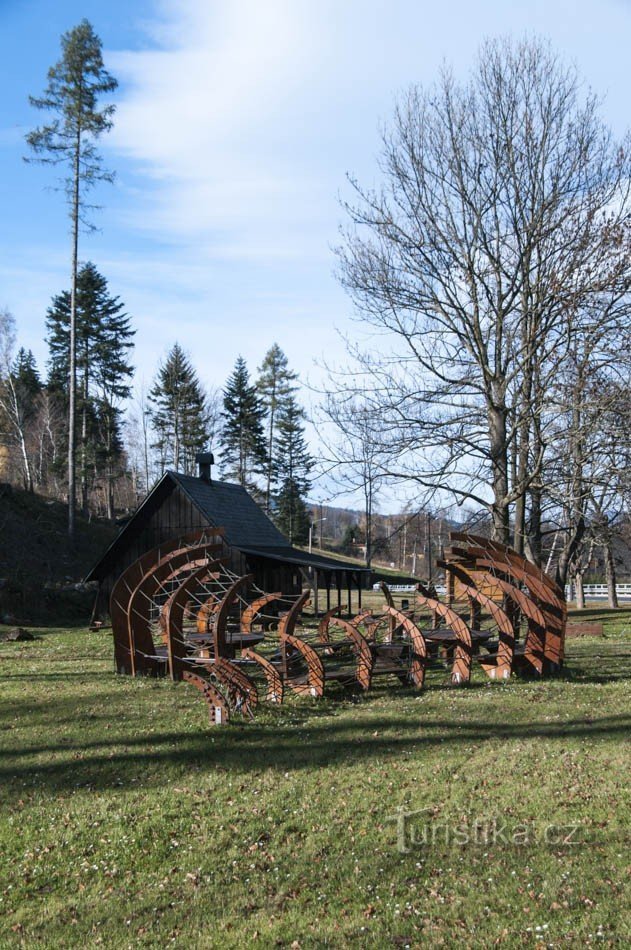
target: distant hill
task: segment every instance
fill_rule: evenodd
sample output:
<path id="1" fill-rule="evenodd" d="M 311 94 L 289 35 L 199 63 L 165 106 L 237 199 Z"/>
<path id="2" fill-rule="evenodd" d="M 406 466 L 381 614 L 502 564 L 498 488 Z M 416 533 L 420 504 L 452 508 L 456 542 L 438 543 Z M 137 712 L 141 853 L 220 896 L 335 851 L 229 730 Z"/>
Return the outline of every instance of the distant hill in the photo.
<path id="1" fill-rule="evenodd" d="M 89 617 L 92 593 L 70 589 L 79 583 L 117 533 L 117 526 L 107 522 L 77 518 L 76 544 L 70 546 L 67 534 L 67 509 L 62 503 L 0 483 L 0 622 L 24 621 L 39 622 Z"/>

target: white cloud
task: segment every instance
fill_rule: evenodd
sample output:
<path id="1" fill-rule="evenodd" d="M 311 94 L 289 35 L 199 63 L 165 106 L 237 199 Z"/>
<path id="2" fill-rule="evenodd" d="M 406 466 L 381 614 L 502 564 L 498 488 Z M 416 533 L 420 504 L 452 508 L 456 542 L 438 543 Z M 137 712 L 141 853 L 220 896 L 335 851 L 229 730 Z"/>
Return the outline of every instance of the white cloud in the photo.
<path id="1" fill-rule="evenodd" d="M 228 3 L 202 3 L 192 1 L 163 4 L 166 16 L 159 34 L 166 49 L 109 54 L 108 62 L 124 84 L 110 145 L 135 161 L 145 181 L 145 201 L 131 212 L 131 221 L 142 228 L 192 238 L 224 241 L 227 232 L 238 236 L 226 242 L 232 255 L 259 256 L 271 233 L 272 255 L 277 257 L 283 246 L 291 257 L 296 249 L 289 233 L 299 217 L 298 197 L 304 214 L 304 199 L 313 193 L 313 209 L 316 216 L 321 198 L 316 187 L 276 145 L 287 134 L 284 111 L 315 53 L 315 24 L 301 4 L 271 0 L 238 0 Z M 272 233 L 287 235 L 281 243 Z"/>

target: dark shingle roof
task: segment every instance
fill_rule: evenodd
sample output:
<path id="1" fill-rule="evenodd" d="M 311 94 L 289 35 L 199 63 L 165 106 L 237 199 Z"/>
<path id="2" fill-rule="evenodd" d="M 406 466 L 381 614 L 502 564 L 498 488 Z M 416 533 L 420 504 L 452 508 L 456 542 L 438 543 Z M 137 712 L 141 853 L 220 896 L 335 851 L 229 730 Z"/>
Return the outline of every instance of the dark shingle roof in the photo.
<path id="1" fill-rule="evenodd" d="M 288 548 L 288 542 L 242 485 L 215 481 L 207 482 L 197 477 L 189 476 L 174 472 L 169 472 L 170 477 L 178 484 L 191 501 L 213 526 L 224 528 L 227 543 L 238 548 L 244 546 L 253 547 Z"/>
<path id="2" fill-rule="evenodd" d="M 178 486 L 211 526 L 224 528 L 226 543 L 247 553 L 325 570 L 345 570 L 362 571 L 366 569 L 355 565 L 294 549 L 245 489 L 237 484 L 214 481 L 208 482 L 199 478 L 169 471 L 161 479 L 126 523 L 119 534 L 87 576 L 86 581 L 103 579 L 115 566 L 121 552 L 125 550 L 135 535 Z"/>
<path id="3" fill-rule="evenodd" d="M 260 546 L 247 545 L 238 546 L 243 553 L 269 558 L 286 563 L 298 564 L 304 567 L 313 567 L 320 570 L 348 571 L 370 573 L 371 569 L 364 566 L 319 554 L 310 553 L 293 547 L 286 543 L 284 548 L 271 548 Z"/>

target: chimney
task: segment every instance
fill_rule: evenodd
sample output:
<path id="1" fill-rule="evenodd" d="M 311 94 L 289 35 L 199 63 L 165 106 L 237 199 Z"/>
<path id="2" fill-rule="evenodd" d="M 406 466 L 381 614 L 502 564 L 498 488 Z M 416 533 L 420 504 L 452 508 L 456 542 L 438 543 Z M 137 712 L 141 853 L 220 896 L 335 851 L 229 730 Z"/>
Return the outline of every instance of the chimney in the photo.
<path id="1" fill-rule="evenodd" d="M 196 454 L 195 458 L 199 471 L 199 478 L 207 483 L 211 483 L 211 467 L 214 463 L 214 455 L 210 452 L 204 452 Z"/>

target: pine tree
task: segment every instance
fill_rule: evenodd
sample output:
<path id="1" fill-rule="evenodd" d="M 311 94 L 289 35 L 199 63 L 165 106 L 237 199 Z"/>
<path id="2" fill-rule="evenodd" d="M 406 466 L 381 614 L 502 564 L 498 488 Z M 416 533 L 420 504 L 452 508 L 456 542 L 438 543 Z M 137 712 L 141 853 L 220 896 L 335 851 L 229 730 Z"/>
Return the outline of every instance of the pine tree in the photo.
<path id="1" fill-rule="evenodd" d="M 276 455 L 273 474 L 274 481 L 278 486 L 274 501 L 274 520 L 278 527 L 293 542 L 304 543 L 308 537 L 309 527 L 309 516 L 305 501 L 305 497 L 310 487 L 310 473 L 313 467 L 313 460 L 308 451 L 304 431 L 305 411 L 299 406 L 294 394 L 287 395 L 278 411 L 278 434 L 276 442 Z"/>
<path id="2" fill-rule="evenodd" d="M 35 129 L 27 135 L 27 143 L 35 155 L 34 162 L 66 166 L 67 172 L 63 182 L 66 193 L 71 223 L 72 246 L 71 261 L 71 286 L 69 316 L 68 458 L 68 532 L 72 540 L 75 529 L 75 341 L 78 267 L 78 240 L 80 223 L 87 225 L 85 193 L 100 181 L 113 181 L 113 175 L 104 169 L 95 142 L 104 133 L 111 129 L 115 106 L 109 105 L 99 110 L 97 106 L 100 97 L 115 91 L 118 82 L 104 68 L 101 41 L 86 18 L 79 25 L 64 34 L 61 39 L 62 59 L 48 70 L 48 84 L 41 98 L 30 97 L 30 104 L 38 109 L 49 111 L 55 116 L 48 124 Z"/>
<path id="3" fill-rule="evenodd" d="M 271 510 L 276 441 L 278 424 L 278 413 L 284 402 L 296 389 L 295 382 L 298 374 L 289 370 L 287 358 L 277 343 L 274 343 L 265 356 L 263 362 L 259 368 L 259 376 L 257 382 L 257 387 L 267 416 L 266 425 L 267 458 L 266 475 L 265 507 L 268 514 Z"/>
<path id="4" fill-rule="evenodd" d="M 87 512 L 88 494 L 88 472 L 91 467 L 103 473 L 108 481 L 108 516 L 113 517 L 112 487 L 113 463 L 120 454 L 120 412 L 117 403 L 129 396 L 133 368 L 128 361 L 128 352 L 132 347 L 133 330 L 120 298 L 109 295 L 107 279 L 100 274 L 93 263 L 88 262 L 79 269 L 77 280 L 75 336 L 76 372 L 79 381 L 77 407 L 80 422 L 79 453 L 82 508 Z M 65 291 L 54 298 L 46 318 L 50 356 L 48 385 L 50 389 L 67 404 L 69 396 L 71 294 Z"/>
<path id="5" fill-rule="evenodd" d="M 190 360 L 178 343 L 175 343 L 164 362 L 159 369 L 149 396 L 150 401 L 153 405 L 151 412 L 152 426 L 157 437 L 153 447 L 158 450 L 162 472 L 169 467 L 187 474 L 194 474 L 195 454 L 206 446 L 208 436 L 204 393 Z"/>
<path id="6" fill-rule="evenodd" d="M 222 464 L 222 473 L 258 494 L 258 489 L 252 476 L 264 473 L 267 459 L 263 426 L 265 411 L 255 385 L 251 385 L 245 360 L 238 356 L 233 373 L 227 383 L 224 393 L 223 429 L 220 437 Z"/>
<path id="7" fill-rule="evenodd" d="M 98 298 L 101 317 L 99 331 L 95 349 L 94 383 L 98 398 L 98 428 L 100 432 L 99 449 L 97 460 L 99 470 L 105 473 L 107 481 L 107 516 L 112 519 L 114 512 L 114 500 L 113 495 L 115 471 L 113 466 L 123 458 L 124 452 L 121 429 L 122 425 L 120 403 L 131 396 L 131 381 L 134 370 L 128 359 L 129 353 L 133 346 L 132 338 L 136 333 L 131 328 L 129 315 L 123 312 L 123 305 L 118 297 L 112 298 L 107 294 L 107 283 L 103 281 Z"/>

